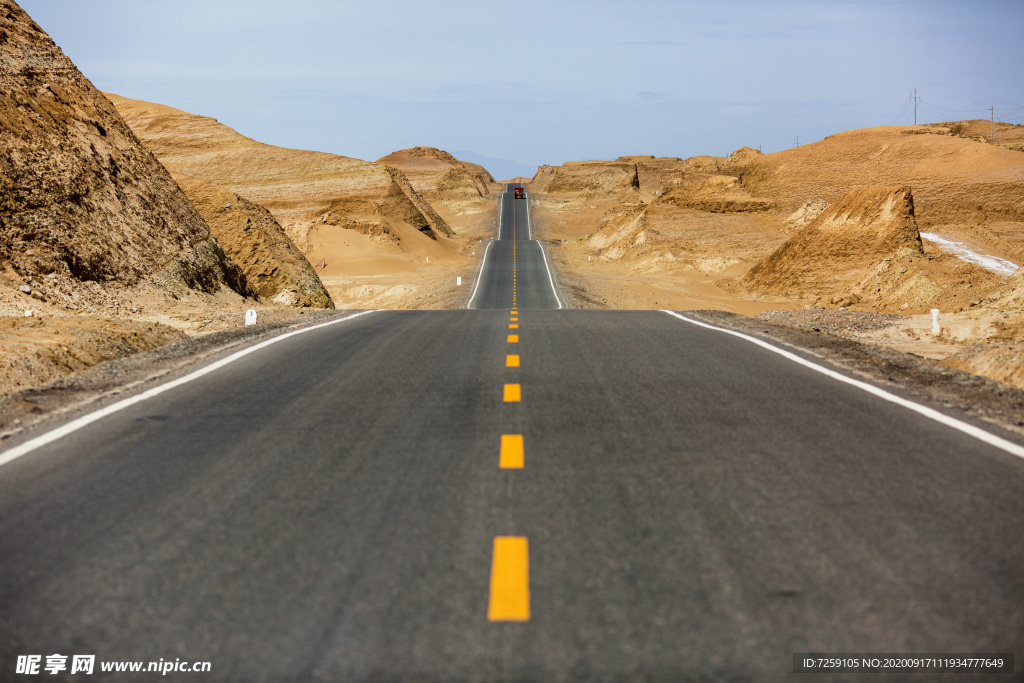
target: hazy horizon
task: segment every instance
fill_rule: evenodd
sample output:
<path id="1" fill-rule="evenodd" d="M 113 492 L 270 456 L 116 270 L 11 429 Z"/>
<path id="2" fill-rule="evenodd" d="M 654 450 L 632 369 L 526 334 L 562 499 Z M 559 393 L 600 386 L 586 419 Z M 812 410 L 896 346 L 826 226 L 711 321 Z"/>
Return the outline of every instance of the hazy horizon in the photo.
<path id="1" fill-rule="evenodd" d="M 374 160 L 402 148 L 424 145 L 495 160 L 488 168 L 496 177 L 518 174 L 524 167 L 637 154 L 661 156 L 726 155 L 743 145 L 774 152 L 853 128 L 912 122 L 911 90 L 919 89 L 918 122 L 987 118 L 993 105 L 997 121 L 1024 122 L 1024 48 L 1016 35 L 1024 17 L 1024 5 L 1014 0 L 979 2 L 757 2 L 745 0 L 708 4 L 662 0 L 543 3 L 393 2 L 387 5 L 303 0 L 284 5 L 264 1 L 156 4 L 117 0 L 24 0 L 20 3 L 99 89 L 211 116 L 260 142 Z"/>

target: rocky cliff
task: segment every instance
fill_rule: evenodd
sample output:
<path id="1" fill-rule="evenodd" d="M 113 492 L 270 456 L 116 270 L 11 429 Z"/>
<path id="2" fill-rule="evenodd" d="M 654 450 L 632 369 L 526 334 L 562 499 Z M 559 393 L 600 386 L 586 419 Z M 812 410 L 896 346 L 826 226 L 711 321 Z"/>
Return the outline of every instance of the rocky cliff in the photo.
<path id="1" fill-rule="evenodd" d="M 132 292 L 140 288 L 176 298 L 190 292 L 208 294 L 227 288 L 242 295 L 252 294 L 243 274 L 218 245 L 204 221 L 168 173 L 132 132 L 110 102 L 86 79 L 40 27 L 13 1 L 0 0 L 0 209 L 0 280 L 8 286 L 28 287 L 46 302 L 71 310 L 138 311 L 140 299 Z"/>

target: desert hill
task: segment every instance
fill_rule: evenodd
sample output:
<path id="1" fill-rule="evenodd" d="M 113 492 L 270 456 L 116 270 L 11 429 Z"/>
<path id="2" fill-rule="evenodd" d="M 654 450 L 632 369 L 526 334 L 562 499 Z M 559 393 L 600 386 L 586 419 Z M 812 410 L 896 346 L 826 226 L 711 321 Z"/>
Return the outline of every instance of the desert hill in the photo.
<path id="1" fill-rule="evenodd" d="M 881 286 L 866 292 L 860 282 L 895 258 L 901 263 L 902 277 L 888 287 L 906 290 L 909 282 L 924 279 L 916 288 L 926 287 L 926 301 L 913 301 L 916 306 L 929 305 L 942 289 L 930 283 L 913 261 L 925 253 L 915 219 L 913 196 L 910 187 L 882 186 L 853 191 L 829 207 L 764 260 L 752 268 L 744 279 L 745 284 L 759 293 L 815 298 L 837 297 L 845 300 L 846 305 L 865 302 L 877 305 L 882 293 Z"/>
<path id="2" fill-rule="evenodd" d="M 334 304 L 315 270 L 287 236 L 282 228 L 268 210 L 216 185 L 178 173 L 174 178 L 204 219 L 223 249 L 242 270 L 250 284 L 263 299 L 287 306 L 334 308 Z"/>
<path id="3" fill-rule="evenodd" d="M 368 257 L 402 253 L 439 258 L 450 257 L 459 247 L 449 241 L 453 231 L 396 168 L 332 154 L 275 147 L 248 138 L 211 118 L 195 115 L 166 106 L 108 95 L 137 135 L 172 172 L 195 177 L 224 188 L 268 209 L 311 263 L 327 263 L 321 274 L 333 275 L 356 254 Z"/>
<path id="4" fill-rule="evenodd" d="M 698 177 L 705 174 L 691 173 L 689 178 L 685 178 L 679 186 L 672 189 L 663 190 L 657 201 L 683 207 L 687 207 L 711 213 L 734 213 L 766 211 L 775 207 L 771 200 L 755 197 L 745 190 L 736 177 L 721 175 L 710 175 Z"/>
<path id="5" fill-rule="evenodd" d="M 741 178 L 743 186 L 754 194 L 775 200 L 781 207 L 792 211 L 814 197 L 832 203 L 852 190 L 878 185 L 905 185 L 913 188 L 918 223 L 923 227 L 947 224 L 981 224 L 1007 220 L 1024 212 L 1024 157 L 1021 152 L 943 133 L 941 128 L 924 126 L 882 126 L 838 133 L 818 142 L 768 155 L 752 156 L 729 165 L 728 172 Z"/>
<path id="6" fill-rule="evenodd" d="M 587 197 L 598 195 L 610 195 L 632 192 L 640 188 L 637 165 L 630 161 L 581 161 L 577 162 L 567 162 L 561 166 L 540 166 L 531 184 L 536 190 L 548 193 L 585 193 Z"/>
<path id="7" fill-rule="evenodd" d="M 472 201 L 489 194 L 495 182 L 490 173 L 480 165 L 461 161 L 445 151 L 429 147 L 415 147 L 394 152 L 377 160 L 377 163 L 396 168 L 402 172 L 419 194 L 433 204 L 440 202 L 452 205 L 465 201 Z"/>
<path id="8" fill-rule="evenodd" d="M 816 294 L 823 290 L 843 289 L 862 278 L 868 269 L 903 252 L 923 254 L 923 247 L 915 219 L 913 196 L 910 187 L 881 186 L 851 192 L 818 215 L 814 220 L 748 273 L 745 281 L 765 292 L 786 293 L 793 291 Z"/>
<path id="9" fill-rule="evenodd" d="M 609 307 L 712 307 L 751 313 L 773 307 L 835 306 L 863 310 L 920 313 L 934 306 L 953 311 L 984 310 L 998 300 L 1013 298 L 1002 274 L 944 250 L 943 240 L 955 240 L 980 253 L 1022 264 L 1024 255 L 1024 155 L 1014 149 L 976 141 L 976 125 L 955 127 L 885 127 L 839 133 L 819 143 L 767 155 L 746 146 L 723 156 L 666 157 L 624 156 L 612 161 L 569 162 L 558 167 L 541 167 L 530 189 L 537 204 L 538 235 L 561 244 L 552 254 L 583 302 Z M 879 221 L 891 198 L 847 197 L 849 193 L 883 184 L 911 188 L 906 196 L 916 246 L 908 250 L 865 244 L 866 230 Z M 828 211 L 840 213 L 848 241 L 833 233 L 829 244 L 805 244 L 793 235 Z M 1017 127 L 996 127 L 1009 140 Z M 635 167 L 638 186 L 630 182 L 629 167 Z M 764 262 L 778 249 L 781 253 L 769 265 Z M 861 203 L 853 213 L 848 202 Z"/>
<path id="10" fill-rule="evenodd" d="M 23 288 L 31 291 L 36 308 L 135 313 L 178 297 L 218 295 L 232 302 L 252 293 L 241 270 L 226 256 L 203 220 L 163 166 L 142 145 L 111 104 L 16 3 L 9 0 L 0 0 L 0 119 L 4 132 L 0 145 L 0 280 L 8 289 L 2 298 L 7 314 L 29 308 L 16 292 Z"/>
<path id="11" fill-rule="evenodd" d="M 728 202 L 755 200 L 754 196 L 739 184 L 731 169 L 764 156 L 758 151 L 744 146 L 728 157 L 700 155 L 684 159 L 677 157 L 657 157 L 646 155 L 622 156 L 613 161 L 600 161 L 567 162 L 560 166 L 541 166 L 532 181 L 534 191 L 578 199 L 596 198 L 600 200 L 616 198 L 620 201 L 634 202 L 639 198 L 649 200 L 680 188 L 685 190 L 676 194 L 679 205 L 687 203 L 684 197 L 693 196 L 694 201 L 701 202 L 710 210 L 718 212 L 760 210 L 771 208 L 774 204 L 770 199 L 756 198 L 756 205 L 728 207 L 723 204 L 715 204 L 720 200 Z M 717 176 L 725 176 L 727 180 L 719 180 Z"/>
<path id="12" fill-rule="evenodd" d="M 938 135 L 948 135 L 971 139 L 980 142 L 987 142 L 1019 151 L 1024 151 L 1024 124 L 1013 124 L 996 121 L 975 119 L 958 121 L 925 124 L 921 127 Z"/>

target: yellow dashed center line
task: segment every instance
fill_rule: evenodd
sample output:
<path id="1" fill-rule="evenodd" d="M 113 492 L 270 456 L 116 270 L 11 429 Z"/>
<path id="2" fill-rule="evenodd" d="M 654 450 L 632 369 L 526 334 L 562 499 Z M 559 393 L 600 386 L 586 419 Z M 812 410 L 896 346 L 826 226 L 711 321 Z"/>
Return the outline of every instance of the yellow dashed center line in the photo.
<path id="1" fill-rule="evenodd" d="M 521 389 L 520 384 L 505 384 L 503 394 L 503 402 L 521 402 Z"/>
<path id="2" fill-rule="evenodd" d="M 528 540 L 523 536 L 498 536 L 494 538 L 488 612 L 488 620 L 492 622 L 525 622 L 530 620 L 529 565 Z M 499 464 L 500 469 L 523 469 L 526 461 L 523 434 L 501 434 Z M 513 258 L 512 307 L 510 311 L 509 330 L 518 330 L 517 289 L 517 246 L 516 242 L 517 222 L 516 208 L 513 204 Z M 517 383 L 505 383 L 503 387 L 503 402 L 521 402 L 521 385 Z M 516 354 L 506 354 L 506 368 L 520 368 L 520 356 Z M 508 334 L 508 343 L 519 343 L 519 334 Z"/>
<path id="3" fill-rule="evenodd" d="M 524 466 L 524 447 L 523 436 L 519 434 L 503 434 L 501 438 L 499 461 L 499 467 L 502 469 L 522 469 Z"/>
<path id="4" fill-rule="evenodd" d="M 488 613 L 488 621 L 528 621 L 530 617 L 529 574 L 528 542 L 527 537 L 499 536 L 494 539 Z"/>

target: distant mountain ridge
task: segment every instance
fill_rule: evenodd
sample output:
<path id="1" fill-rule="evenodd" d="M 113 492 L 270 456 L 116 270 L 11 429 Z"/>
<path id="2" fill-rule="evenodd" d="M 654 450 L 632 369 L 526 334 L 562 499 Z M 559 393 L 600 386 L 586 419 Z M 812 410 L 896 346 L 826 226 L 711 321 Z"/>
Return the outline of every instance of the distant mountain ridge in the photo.
<path id="1" fill-rule="evenodd" d="M 454 156 L 463 161 L 471 162 L 484 167 L 498 180 L 507 180 L 518 176 L 533 177 L 538 167 L 517 161 L 495 158 L 467 150 L 452 151 Z"/>

